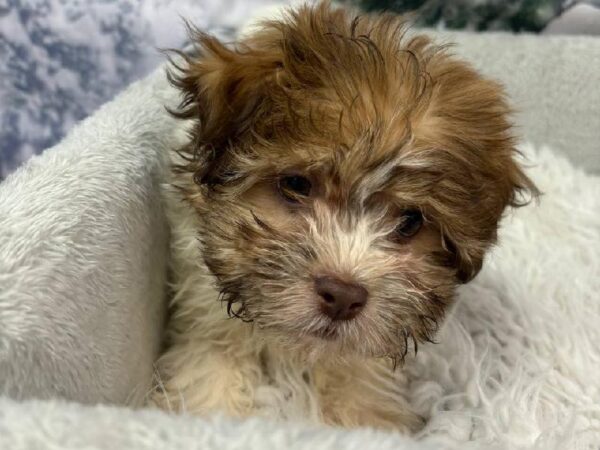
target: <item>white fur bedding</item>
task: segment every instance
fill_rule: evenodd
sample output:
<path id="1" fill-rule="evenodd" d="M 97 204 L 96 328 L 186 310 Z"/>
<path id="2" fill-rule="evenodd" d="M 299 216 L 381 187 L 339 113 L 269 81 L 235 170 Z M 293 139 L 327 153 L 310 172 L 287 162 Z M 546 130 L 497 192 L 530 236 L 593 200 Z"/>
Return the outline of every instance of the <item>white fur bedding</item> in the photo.
<path id="1" fill-rule="evenodd" d="M 599 448 L 600 441 L 600 178 L 587 175 L 575 169 L 565 160 L 544 149 L 537 152 L 524 148 L 534 166 L 529 172 L 544 193 L 540 204 L 520 209 L 505 219 L 500 235 L 500 243 L 490 256 L 476 280 L 461 289 L 458 303 L 438 336 L 438 344 L 421 346 L 417 359 L 409 358 L 406 366 L 410 379 L 411 403 L 417 411 L 430 418 L 426 428 L 413 441 L 397 436 L 369 431 L 352 432 L 307 428 L 299 424 L 275 424 L 255 419 L 244 423 L 221 418 L 170 417 L 158 411 L 136 411 L 107 407 L 90 407 L 52 402 L 15 403 L 6 399 L 0 399 L 0 449 L 59 448 L 138 448 L 142 449 L 187 448 L 219 449 L 248 448 L 291 448 L 295 449 L 374 448 L 527 448 L 550 449 Z"/>

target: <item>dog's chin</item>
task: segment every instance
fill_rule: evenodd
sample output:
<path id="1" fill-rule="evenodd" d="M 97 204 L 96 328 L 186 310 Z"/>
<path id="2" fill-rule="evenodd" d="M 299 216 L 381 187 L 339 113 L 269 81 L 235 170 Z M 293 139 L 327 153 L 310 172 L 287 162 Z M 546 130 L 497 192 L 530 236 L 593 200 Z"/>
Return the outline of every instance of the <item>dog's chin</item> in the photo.
<path id="1" fill-rule="evenodd" d="M 278 345 L 285 349 L 287 353 L 295 355 L 299 359 L 305 362 L 312 363 L 316 363 L 320 361 L 335 362 L 342 362 L 350 358 L 363 357 L 369 356 L 362 353 L 356 348 L 351 350 L 345 345 L 343 337 L 335 332 L 328 331 L 321 334 L 314 333 L 287 337 L 278 341 Z"/>
<path id="2" fill-rule="evenodd" d="M 331 362 L 337 360 L 342 361 L 352 358 L 372 358 L 391 357 L 393 353 L 399 353 L 400 343 L 395 351 L 389 348 L 372 348 L 356 337 L 357 330 L 352 329 L 357 325 L 352 321 L 329 321 L 321 326 L 305 330 L 264 327 L 260 329 L 265 337 L 289 354 L 293 354 L 300 359 L 311 362 L 327 360 Z"/>

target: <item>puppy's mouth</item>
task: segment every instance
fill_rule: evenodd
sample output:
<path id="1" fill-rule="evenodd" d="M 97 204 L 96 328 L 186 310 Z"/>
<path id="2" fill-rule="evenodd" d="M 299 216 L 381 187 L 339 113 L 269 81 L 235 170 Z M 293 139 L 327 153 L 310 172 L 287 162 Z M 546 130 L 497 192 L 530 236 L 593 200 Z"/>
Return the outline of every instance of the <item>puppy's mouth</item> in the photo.
<path id="1" fill-rule="evenodd" d="M 308 334 L 314 337 L 324 340 L 329 341 L 333 341 L 339 338 L 340 334 L 339 326 L 336 322 L 332 321 L 323 327 L 318 328 L 310 331 Z"/>

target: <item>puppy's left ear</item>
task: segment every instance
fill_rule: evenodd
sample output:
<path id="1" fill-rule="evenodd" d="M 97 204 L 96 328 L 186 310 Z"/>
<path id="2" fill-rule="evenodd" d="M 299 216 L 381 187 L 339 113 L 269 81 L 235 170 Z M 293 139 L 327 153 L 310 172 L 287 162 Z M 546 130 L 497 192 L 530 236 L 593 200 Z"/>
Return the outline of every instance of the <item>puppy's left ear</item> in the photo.
<path id="1" fill-rule="evenodd" d="M 171 58 L 171 69 L 168 73 L 169 81 L 183 92 L 183 98 L 178 111 L 171 111 L 176 117 L 196 120 L 192 133 L 191 148 L 184 153 L 192 153 L 197 163 L 196 181 L 200 183 L 216 183 L 229 147 L 249 132 L 262 115 L 269 112 L 269 93 L 282 66 L 281 55 L 275 51 L 260 51 L 248 46 L 230 49 L 214 37 L 194 29 L 190 28 L 190 36 L 194 43 L 196 54 L 191 56 L 176 52 L 183 62 L 176 62 Z"/>
<path id="2" fill-rule="evenodd" d="M 533 181 L 527 176 L 515 159 L 515 155 L 520 154 L 517 150 L 511 147 L 506 156 L 499 172 L 498 178 L 494 187 L 487 195 L 481 206 L 482 211 L 488 220 L 479 217 L 480 223 L 488 222 L 488 233 L 483 241 L 490 244 L 495 242 L 497 237 L 497 227 L 503 212 L 508 207 L 516 208 L 524 206 L 537 199 L 540 193 Z M 458 281 L 464 284 L 472 280 L 479 272 L 483 266 L 483 262 L 488 246 L 479 244 L 471 245 L 464 243 L 455 254 L 457 258 L 457 269 L 456 276 Z M 483 225 L 480 230 L 486 230 Z"/>
<path id="3" fill-rule="evenodd" d="M 483 77 L 467 64 L 444 52 L 428 63 L 428 71 L 437 88 L 427 114 L 421 134 L 426 136 L 427 147 L 436 149 L 436 157 L 431 166 L 444 174 L 433 186 L 436 205 L 432 205 L 430 215 L 441 225 L 444 242 L 450 260 L 446 262 L 456 269 L 456 281 L 465 283 L 473 279 L 482 268 L 484 256 L 496 241 L 498 227 L 507 207 L 519 207 L 528 203 L 538 195 L 538 190 L 520 166 L 520 159 L 512 124 L 512 111 L 503 87 L 499 83 Z"/>

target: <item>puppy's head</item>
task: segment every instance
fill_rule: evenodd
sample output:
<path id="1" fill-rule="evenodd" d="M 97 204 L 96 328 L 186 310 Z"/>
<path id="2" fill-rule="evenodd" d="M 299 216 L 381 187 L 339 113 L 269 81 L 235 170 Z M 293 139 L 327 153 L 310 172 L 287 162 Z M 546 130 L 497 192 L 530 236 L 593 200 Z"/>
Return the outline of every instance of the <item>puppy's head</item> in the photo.
<path id="1" fill-rule="evenodd" d="M 404 37 L 403 22 L 398 16 L 356 17 L 323 4 L 290 12 L 284 19 L 264 23 L 259 31 L 231 49 L 212 37 L 196 32 L 194 36 L 200 55 L 187 58 L 171 75 L 172 82 L 185 92 L 179 116 L 195 120 L 189 145 L 180 151 L 189 163 L 178 168 L 180 175 L 195 181 L 185 194 L 200 217 L 204 260 L 214 275 L 231 314 L 253 322 L 283 340 L 318 352 L 333 349 L 339 354 L 404 356 L 410 341 L 430 340 L 452 299 L 454 287 L 473 278 L 480 269 L 485 251 L 495 240 L 498 221 L 507 205 L 516 205 L 522 191 L 536 190 L 514 161 L 514 144 L 507 115 L 509 111 L 500 88 L 422 37 Z"/>

